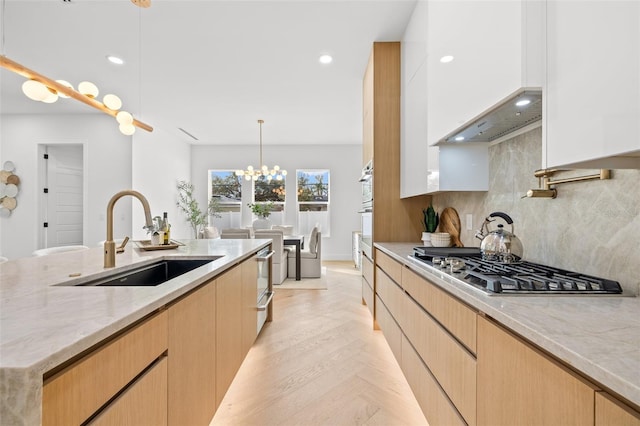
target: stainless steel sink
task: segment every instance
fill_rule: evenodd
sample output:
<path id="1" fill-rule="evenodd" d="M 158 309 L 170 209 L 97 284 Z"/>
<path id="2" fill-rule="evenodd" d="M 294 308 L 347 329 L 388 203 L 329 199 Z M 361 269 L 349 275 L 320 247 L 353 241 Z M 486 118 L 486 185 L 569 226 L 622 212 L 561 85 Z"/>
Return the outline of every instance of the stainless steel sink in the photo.
<path id="1" fill-rule="evenodd" d="M 223 256 L 214 256 L 203 259 L 167 259 L 122 272 L 116 273 L 110 276 L 82 283 L 77 284 L 69 283 L 60 285 L 79 286 L 156 286 L 179 276 L 222 257 Z"/>

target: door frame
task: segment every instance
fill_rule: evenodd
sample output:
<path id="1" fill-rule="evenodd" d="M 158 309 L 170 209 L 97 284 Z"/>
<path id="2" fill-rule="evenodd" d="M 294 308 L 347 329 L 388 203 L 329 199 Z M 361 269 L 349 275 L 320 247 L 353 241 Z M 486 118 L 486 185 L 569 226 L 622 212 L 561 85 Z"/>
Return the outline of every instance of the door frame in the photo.
<path id="1" fill-rule="evenodd" d="M 43 191 L 47 178 L 46 160 L 44 159 L 44 155 L 48 146 L 57 145 L 80 145 L 82 148 L 83 165 L 82 166 L 83 188 L 82 192 L 83 210 L 82 215 L 83 219 L 82 234 L 83 244 L 87 246 L 88 232 L 88 208 L 87 208 L 89 189 L 88 182 L 88 162 L 89 158 L 88 151 L 88 141 L 83 139 L 57 139 L 55 140 L 43 140 L 38 142 L 37 149 L 38 190 L 37 209 L 38 207 L 37 221 L 36 225 L 38 230 L 37 235 L 37 248 L 44 248 L 46 239 L 44 229 L 42 225 L 46 211 L 47 205 Z"/>

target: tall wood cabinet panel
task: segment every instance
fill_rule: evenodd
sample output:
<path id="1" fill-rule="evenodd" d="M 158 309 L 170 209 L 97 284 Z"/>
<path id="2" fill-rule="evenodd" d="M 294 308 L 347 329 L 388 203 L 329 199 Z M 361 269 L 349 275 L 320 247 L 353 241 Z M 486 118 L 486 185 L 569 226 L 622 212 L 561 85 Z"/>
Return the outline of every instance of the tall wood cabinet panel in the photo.
<path id="1" fill-rule="evenodd" d="M 167 312 L 160 312 L 141 323 L 44 381 L 42 401 L 42 425 L 60 425 L 81 424 L 119 392 L 123 390 L 136 376 L 142 372 L 167 350 Z"/>
<path id="2" fill-rule="evenodd" d="M 522 340 L 485 318 L 478 318 L 477 383 L 477 405 L 478 425 L 496 426 L 501 425 L 586 425 L 594 423 L 594 388 L 586 381 Z"/>
<path id="3" fill-rule="evenodd" d="M 368 137 L 368 127 L 372 128 L 371 144 L 373 151 L 373 241 L 419 241 L 422 230 L 421 219 L 422 211 L 429 203 L 429 197 L 422 196 L 400 199 L 400 136 L 401 102 L 400 98 L 401 88 L 401 49 L 400 42 L 375 42 L 364 78 L 364 103 L 363 110 L 365 111 L 363 137 Z M 374 120 L 370 123 L 366 114 L 371 114 Z M 365 138 L 363 144 L 365 151 L 369 143 Z"/>
<path id="4" fill-rule="evenodd" d="M 167 425 L 167 388 L 167 382 L 168 364 L 167 357 L 162 357 L 158 361 L 124 392 L 120 395 L 96 417 L 87 424 L 91 426 L 138 426 L 145 425 L 162 426 Z"/>
<path id="5" fill-rule="evenodd" d="M 216 408 L 220 404 L 244 358 L 242 339 L 242 294 L 242 268 L 237 266 L 224 273 L 216 279 L 216 306 L 215 313 L 216 319 L 215 324 L 216 332 Z"/>
<path id="6" fill-rule="evenodd" d="M 179 426 L 184 424 L 203 425 L 211 421 L 216 409 L 216 281 L 212 280 L 169 307 L 168 311 L 169 319 L 169 387 L 168 410 L 169 425 Z"/>
<path id="7" fill-rule="evenodd" d="M 630 407 L 616 400 L 616 399 L 604 392 L 596 392 L 595 401 L 595 426 L 640 426 L 640 412 L 636 411 Z"/>
<path id="8" fill-rule="evenodd" d="M 373 261 L 363 252 L 362 261 L 362 300 L 364 304 L 366 304 L 373 318 L 375 318 L 374 299 L 374 292 L 373 288 L 374 284 L 374 270 Z M 375 323 L 374 326 L 375 329 Z"/>
<path id="9" fill-rule="evenodd" d="M 570 166 L 580 168 L 640 168 L 640 70 L 640 1 L 547 1 L 547 73 L 546 110 L 546 156 L 543 160 L 543 167 Z M 632 153 L 635 157 L 625 155 Z"/>

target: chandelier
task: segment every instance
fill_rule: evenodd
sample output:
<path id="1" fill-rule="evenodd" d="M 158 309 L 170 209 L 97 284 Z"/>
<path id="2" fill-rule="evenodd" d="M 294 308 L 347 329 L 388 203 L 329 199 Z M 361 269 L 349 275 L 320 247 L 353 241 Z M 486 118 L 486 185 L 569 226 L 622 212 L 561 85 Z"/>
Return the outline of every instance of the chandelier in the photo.
<path id="1" fill-rule="evenodd" d="M 282 181 L 287 174 L 287 170 L 281 170 L 277 164 L 271 169 L 263 163 L 262 154 L 262 125 L 265 121 L 260 119 L 258 121 L 260 129 L 260 147 L 259 168 L 255 169 L 253 166 L 249 165 L 246 170 L 236 170 L 235 174 L 238 176 L 244 176 L 246 180 L 252 180 L 257 181 L 261 177 L 265 177 L 267 181 L 275 180 Z"/>

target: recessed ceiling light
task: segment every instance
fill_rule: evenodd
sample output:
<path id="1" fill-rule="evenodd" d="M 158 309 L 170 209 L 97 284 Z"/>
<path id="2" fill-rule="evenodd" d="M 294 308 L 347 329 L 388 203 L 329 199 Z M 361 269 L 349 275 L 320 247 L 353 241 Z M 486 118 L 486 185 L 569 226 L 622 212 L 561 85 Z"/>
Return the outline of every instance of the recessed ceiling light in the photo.
<path id="1" fill-rule="evenodd" d="M 112 55 L 107 55 L 106 57 L 108 61 L 114 64 L 118 65 L 122 65 L 124 64 L 124 60 L 122 58 Z"/>
<path id="2" fill-rule="evenodd" d="M 440 61 L 442 63 L 448 63 L 453 61 L 454 57 L 450 55 L 446 55 L 442 57 L 441 56 Z"/>
<path id="3" fill-rule="evenodd" d="M 524 99 L 517 101 L 515 105 L 518 106 L 524 106 L 530 104 L 531 101 L 528 99 Z"/>
<path id="4" fill-rule="evenodd" d="M 458 136 L 455 138 L 456 139 L 454 140 L 459 142 L 464 140 L 465 139 L 464 136 Z"/>
<path id="5" fill-rule="evenodd" d="M 332 56 L 331 56 L 327 54 L 324 54 L 319 57 L 319 62 L 322 64 L 330 64 L 333 60 Z"/>

